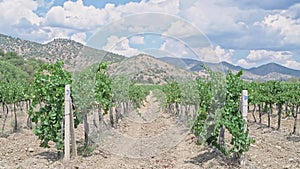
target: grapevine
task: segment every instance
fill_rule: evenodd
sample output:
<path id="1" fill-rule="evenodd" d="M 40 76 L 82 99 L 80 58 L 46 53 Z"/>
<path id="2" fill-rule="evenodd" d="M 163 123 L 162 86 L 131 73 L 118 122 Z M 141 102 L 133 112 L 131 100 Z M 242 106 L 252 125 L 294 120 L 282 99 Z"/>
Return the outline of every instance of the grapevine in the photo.
<path id="1" fill-rule="evenodd" d="M 112 79 L 110 78 L 109 77 L 106 71 L 108 63 L 104 62 L 101 62 L 98 66 L 95 77 L 95 96 L 97 103 L 101 105 L 103 110 L 104 110 L 104 113 L 107 114 L 110 108 L 111 106 L 112 108 L 112 96 L 111 87 Z"/>
<path id="2" fill-rule="evenodd" d="M 54 64 L 46 64 L 41 67 L 35 74 L 33 84 L 33 100 L 29 112 L 31 120 L 36 124 L 33 131 L 38 137 L 41 141 L 41 147 L 49 147 L 49 141 L 52 141 L 56 143 L 56 147 L 59 151 L 63 149 L 63 145 L 62 124 L 64 112 L 64 90 L 66 84 L 71 84 L 71 74 L 63 69 L 63 62 L 58 62 Z M 76 118 L 76 114 L 74 114 L 75 126 L 79 125 L 78 124 L 78 119 Z M 41 107 L 36 111 L 38 103 Z"/>

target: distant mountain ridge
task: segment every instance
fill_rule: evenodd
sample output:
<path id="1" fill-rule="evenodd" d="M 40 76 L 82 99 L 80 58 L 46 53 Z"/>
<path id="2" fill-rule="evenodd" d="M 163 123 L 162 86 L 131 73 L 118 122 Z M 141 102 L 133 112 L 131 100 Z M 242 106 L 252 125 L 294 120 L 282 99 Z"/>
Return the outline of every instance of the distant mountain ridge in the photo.
<path id="1" fill-rule="evenodd" d="M 274 72 L 289 75 L 294 76 L 300 78 L 300 70 L 297 70 L 285 67 L 281 65 L 274 63 L 267 63 L 269 64 L 262 65 L 258 67 L 248 69 L 248 71 L 249 71 L 255 74 L 259 75 L 264 76 L 268 74 L 268 72 Z"/>
<path id="2" fill-rule="evenodd" d="M 128 67 L 127 75 L 133 75 L 130 68 L 132 65 L 128 64 L 134 60 L 121 55 L 116 54 L 109 52 L 88 47 L 76 41 L 65 39 L 55 39 L 49 43 L 43 44 L 20 39 L 5 35 L 0 34 L 0 49 L 6 51 L 15 52 L 27 58 L 31 57 L 43 60 L 47 62 L 52 63 L 58 60 L 63 60 L 67 66 L 65 67 L 69 70 L 74 71 L 79 70 L 85 67 L 102 61 L 117 62 L 118 64 L 115 64 L 116 72 L 112 72 L 112 74 L 124 69 L 117 65 L 119 64 Z M 148 71 L 139 72 L 138 77 L 132 77 L 135 78 L 140 78 L 140 80 L 151 80 L 164 82 L 169 74 L 172 78 L 175 78 L 177 73 L 181 75 L 182 73 L 189 74 L 188 71 L 192 74 L 204 75 L 203 68 L 200 66 L 203 64 L 215 71 L 227 72 L 229 70 L 235 72 L 240 70 L 244 71 L 242 78 L 246 80 L 286 80 L 295 77 L 300 79 L 300 70 L 291 69 L 275 63 L 269 63 L 261 66 L 248 69 L 238 66 L 233 65 L 227 62 L 213 63 L 202 62 L 197 60 L 184 58 L 173 58 L 169 57 L 157 58 L 139 55 L 140 57 L 136 58 L 135 63 L 141 64 L 137 66 L 140 70 L 142 64 L 150 70 Z M 153 74 L 157 71 L 164 72 L 166 73 L 162 73 L 164 80 L 158 78 Z M 139 58 L 143 58 L 156 64 L 146 64 Z M 174 71 L 175 73 L 167 73 L 164 71 Z M 146 76 L 142 78 L 140 74 L 145 73 Z M 165 63 L 167 63 L 166 69 L 162 67 Z"/>
<path id="3" fill-rule="evenodd" d="M 226 72 L 229 70 L 234 71 L 244 70 L 244 75 L 242 76 L 246 79 L 251 80 L 265 80 L 263 79 L 270 80 L 286 80 L 293 77 L 300 78 L 300 70 L 297 70 L 285 67 L 276 63 L 270 63 L 256 67 L 248 69 L 238 66 L 233 65 L 227 62 L 213 63 L 209 63 L 196 60 L 192 59 L 181 58 L 163 57 L 158 59 L 168 63 L 181 68 L 187 69 L 191 71 L 202 71 L 203 69 L 201 65 L 205 65 L 215 71 Z"/>

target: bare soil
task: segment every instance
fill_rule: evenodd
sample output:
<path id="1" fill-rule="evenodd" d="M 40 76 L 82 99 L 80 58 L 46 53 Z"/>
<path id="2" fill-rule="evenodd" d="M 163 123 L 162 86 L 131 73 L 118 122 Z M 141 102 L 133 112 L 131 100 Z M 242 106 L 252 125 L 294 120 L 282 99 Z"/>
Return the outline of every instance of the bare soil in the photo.
<path id="1" fill-rule="evenodd" d="M 122 141 L 114 141 L 113 137 L 102 137 L 101 141 L 95 145 L 94 150 L 88 156 L 80 156 L 73 158 L 67 163 L 58 157 L 57 152 L 53 145 L 49 148 L 43 148 L 39 147 L 39 141 L 32 131 L 23 127 L 16 133 L 12 133 L 5 137 L 0 137 L 0 168 L 92 168 L 115 169 L 115 168 L 126 169 L 163 169 L 167 168 L 186 169 L 192 169 L 207 168 L 211 169 L 236 168 L 245 168 L 249 169 L 264 168 L 281 169 L 300 168 L 300 137 L 296 135 L 290 135 L 293 119 L 287 118 L 282 120 L 282 129 L 278 131 L 274 129 L 276 126 L 276 115 L 272 119 L 272 128 L 268 128 L 264 125 L 253 123 L 252 117 L 249 113 L 249 122 L 250 136 L 257 141 L 250 147 L 250 151 L 246 153 L 246 162 L 245 166 L 241 166 L 233 162 L 211 147 L 196 144 L 196 139 L 194 135 L 188 132 L 180 134 L 181 138 L 176 143 L 159 136 L 161 136 L 168 131 L 170 131 L 171 126 L 179 126 L 176 122 L 176 117 L 160 111 L 155 98 L 150 96 L 144 106 L 136 113 L 138 116 L 129 116 L 122 119 L 116 129 L 111 129 L 110 133 L 118 133 L 118 135 L 125 136 L 134 140 L 142 139 L 146 140 L 150 138 L 158 137 L 152 141 L 162 144 L 161 140 L 174 145 L 165 148 L 162 152 L 155 152 L 158 145 L 148 142 L 143 142 L 144 147 L 153 146 L 153 151 L 155 155 L 151 155 L 151 149 L 142 148 L 140 153 L 147 154 L 134 157 L 126 156 L 126 151 L 119 153 L 115 153 L 113 148 L 123 144 Z M 76 130 L 76 135 L 78 146 L 82 146 L 83 138 L 83 127 L 81 124 Z M 267 124 L 266 119 L 268 119 L 265 114 L 263 124 Z M 103 143 L 108 144 L 109 141 L 110 147 L 103 146 Z M 154 113 L 153 116 L 147 116 L 149 112 Z M 142 119 L 144 122 L 139 121 L 138 115 Z M 134 146 L 134 144 L 128 143 L 127 146 Z M 129 147 L 134 151 L 138 151 L 133 147 Z"/>

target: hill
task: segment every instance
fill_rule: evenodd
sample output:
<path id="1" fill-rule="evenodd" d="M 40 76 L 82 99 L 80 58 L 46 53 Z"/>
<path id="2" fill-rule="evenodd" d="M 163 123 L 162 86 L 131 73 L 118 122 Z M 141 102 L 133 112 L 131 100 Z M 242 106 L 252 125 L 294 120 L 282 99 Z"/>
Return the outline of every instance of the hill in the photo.
<path id="1" fill-rule="evenodd" d="M 64 61 L 67 66 L 69 70 L 81 69 L 83 67 L 88 66 L 96 62 L 104 61 L 117 62 L 122 60 L 126 57 L 109 52 L 88 47 L 82 44 L 72 40 L 64 39 L 55 39 L 49 43 L 43 44 L 38 43 L 20 39 L 21 38 L 16 38 L 0 34 L 0 49 L 10 52 L 15 52 L 22 56 L 26 58 L 34 58 L 42 60 L 49 63 L 52 63 L 58 60 Z"/>
<path id="2" fill-rule="evenodd" d="M 163 84 L 167 82 L 169 80 L 185 80 L 192 79 L 196 77 L 196 73 L 192 72 L 179 68 L 177 68 L 174 66 L 165 62 L 158 60 L 158 59 L 148 55 L 142 54 L 136 56 L 128 58 L 120 62 L 111 64 L 109 68 L 109 73 L 113 76 L 120 75 L 130 78 L 128 79 L 133 79 L 141 83 L 146 83 Z"/>

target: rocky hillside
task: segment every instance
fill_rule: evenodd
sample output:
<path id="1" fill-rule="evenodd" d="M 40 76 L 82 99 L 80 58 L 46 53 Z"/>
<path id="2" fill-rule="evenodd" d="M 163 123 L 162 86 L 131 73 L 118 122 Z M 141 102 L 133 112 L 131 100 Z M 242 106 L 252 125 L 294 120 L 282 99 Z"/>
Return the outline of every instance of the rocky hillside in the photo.
<path id="1" fill-rule="evenodd" d="M 35 58 L 43 60 L 47 62 L 54 62 L 58 60 L 63 60 L 66 64 L 68 69 L 72 70 L 79 69 L 83 67 L 88 66 L 96 62 L 104 61 L 108 61 L 115 62 L 123 60 L 125 57 L 116 54 L 101 50 L 99 50 L 87 47 L 82 44 L 72 40 L 64 39 L 55 39 L 49 43 L 43 44 L 38 43 L 20 39 L 0 34 L 0 49 L 6 51 L 15 52 L 27 58 Z"/>
<path id="2" fill-rule="evenodd" d="M 128 77 L 129 79 L 133 79 L 141 83 L 146 83 L 163 84 L 170 80 L 174 79 L 179 80 L 186 80 L 195 78 L 196 76 L 195 72 L 192 72 L 181 69 L 167 63 L 159 60 L 151 56 L 143 54 L 140 54 L 140 55 L 128 58 L 120 62 L 110 65 L 109 69 L 109 73 L 113 76 L 120 75 Z"/>

